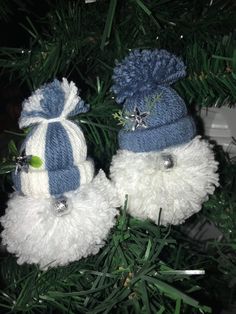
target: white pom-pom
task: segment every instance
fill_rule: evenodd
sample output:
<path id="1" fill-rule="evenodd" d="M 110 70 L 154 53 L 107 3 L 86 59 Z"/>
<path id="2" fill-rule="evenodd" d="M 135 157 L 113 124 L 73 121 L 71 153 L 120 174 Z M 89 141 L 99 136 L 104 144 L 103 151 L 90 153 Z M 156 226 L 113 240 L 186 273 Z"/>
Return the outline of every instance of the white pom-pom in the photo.
<path id="1" fill-rule="evenodd" d="M 18 263 L 34 263 L 39 264 L 40 268 L 44 269 L 61 265 L 65 265 L 70 262 L 78 260 L 89 255 L 96 254 L 99 250 L 105 244 L 105 240 L 111 228 L 114 224 L 117 210 L 113 207 L 117 205 L 117 200 L 114 188 L 101 170 L 100 172 L 91 184 L 82 185 L 79 190 L 72 192 L 64 193 L 67 199 L 68 213 L 64 215 L 55 215 L 54 205 L 56 200 L 52 198 L 46 198 L 36 199 L 32 197 L 22 196 L 14 193 L 8 203 L 8 207 L 5 215 L 0 219 L 4 229 L 2 233 L 3 244 L 7 245 L 8 251 L 15 254 L 18 258 Z"/>
<path id="2" fill-rule="evenodd" d="M 163 225 L 172 224 L 174 225 L 182 223 L 189 217 L 200 210 L 203 202 L 208 199 L 208 194 L 213 194 L 215 188 L 218 184 L 217 163 L 214 159 L 214 155 L 207 142 L 196 137 L 189 143 L 179 146 L 169 148 L 160 152 L 140 153 L 134 153 L 129 151 L 123 150 L 118 151 L 117 155 L 113 157 L 113 161 L 111 167 L 111 177 L 117 188 L 121 202 L 124 203 L 125 195 L 128 194 L 128 210 L 132 216 L 144 219 L 148 218 L 158 223 L 159 216 L 161 208 L 160 223 Z M 167 158 L 163 162 L 163 153 Z M 168 156 L 172 156 L 173 160 L 168 158 Z"/>

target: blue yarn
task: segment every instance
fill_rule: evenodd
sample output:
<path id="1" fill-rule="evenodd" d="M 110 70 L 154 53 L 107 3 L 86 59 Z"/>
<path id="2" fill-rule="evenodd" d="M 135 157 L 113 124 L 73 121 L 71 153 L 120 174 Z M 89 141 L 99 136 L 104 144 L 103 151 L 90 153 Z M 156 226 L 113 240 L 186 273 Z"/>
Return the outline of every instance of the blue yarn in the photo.
<path id="1" fill-rule="evenodd" d="M 80 176 L 78 168 L 74 166 L 73 153 L 69 137 L 66 131 L 60 122 L 53 122 L 48 125 L 46 137 L 45 162 L 45 166 L 48 171 L 49 182 L 49 186 L 50 194 L 55 195 L 62 193 L 61 191 L 67 191 L 74 190 L 79 187 L 80 181 Z"/>
<path id="2" fill-rule="evenodd" d="M 75 190 L 79 187 L 80 183 L 80 174 L 79 169 L 75 166 L 73 166 L 67 169 L 58 169 L 54 171 L 49 171 L 49 182 L 50 194 L 56 196 L 60 196 L 64 193 L 70 191 Z"/>
<path id="3" fill-rule="evenodd" d="M 156 87 L 160 85 L 165 85 L 169 86 L 179 79 L 185 76 L 185 66 L 182 60 L 175 56 L 165 50 L 134 50 L 121 62 L 117 64 L 114 70 L 113 79 L 115 83 L 112 87 L 112 91 L 116 94 L 116 101 L 121 104 L 125 99 L 146 91 L 154 93 Z"/>
<path id="4" fill-rule="evenodd" d="M 142 152 L 159 151 L 171 146 L 180 145 L 192 140 L 195 135 L 196 130 L 195 125 L 192 118 L 187 116 L 179 120 L 168 125 L 164 125 L 160 127 L 156 128 L 138 129 L 133 132 L 128 132 L 124 130 L 120 130 L 118 137 L 120 148 L 125 150 L 129 150 L 135 152 Z"/>
<path id="5" fill-rule="evenodd" d="M 132 112 L 136 104 L 140 112 L 150 112 L 146 119 L 147 126 L 151 128 L 157 126 L 159 127 L 163 125 L 171 123 L 187 115 L 187 110 L 183 100 L 181 98 L 171 87 L 161 86 L 157 86 L 155 89 L 155 93 L 151 94 L 146 92 L 141 92 L 137 95 L 127 99 L 124 104 L 124 112 Z M 150 108 L 150 104 L 156 96 L 157 99 Z"/>
<path id="6" fill-rule="evenodd" d="M 45 165 L 46 169 L 50 171 L 54 171 L 57 169 L 64 169 L 68 167 L 73 165 L 73 153 L 70 141 L 68 135 L 66 131 L 60 122 L 53 122 L 48 125 L 46 136 L 45 151 Z"/>
<path id="7" fill-rule="evenodd" d="M 59 117 L 63 110 L 65 102 L 65 96 L 64 92 L 61 87 L 61 83 L 57 80 L 55 79 L 52 83 L 45 85 L 42 89 L 42 91 L 43 99 L 40 100 L 40 104 L 43 112 L 50 118 L 54 118 Z"/>
<path id="8" fill-rule="evenodd" d="M 15 171 L 13 171 L 11 177 L 12 175 L 12 179 L 14 183 L 14 188 L 15 186 L 16 191 L 21 191 L 21 178 L 19 173 L 15 173 Z"/>
<path id="9" fill-rule="evenodd" d="M 25 118 L 38 117 L 48 119 L 48 115 L 42 111 L 33 110 L 29 112 L 26 111 L 22 111 L 21 116 L 22 119 L 24 117 Z"/>
<path id="10" fill-rule="evenodd" d="M 127 115 L 131 115 L 135 107 L 141 112 L 149 112 L 145 119 L 146 128 L 138 128 L 134 131 L 130 130 L 129 123 L 125 125 L 124 129 L 120 131 L 118 139 L 119 139 L 120 148 L 138 152 L 158 151 L 170 146 L 179 145 L 187 142 L 195 136 L 196 132 L 195 124 L 191 118 L 187 116 L 187 109 L 184 102 L 181 97 L 169 86 L 180 78 L 185 77 L 185 65 L 180 59 L 164 50 L 142 50 L 134 50 L 122 61 L 118 63 L 114 70 L 112 91 L 116 94 L 116 99 L 118 103 L 123 103 L 123 112 Z"/>
<path id="11" fill-rule="evenodd" d="M 89 109 L 90 108 L 89 104 L 86 104 L 82 99 L 76 106 L 68 115 L 68 117 L 71 117 L 81 113 L 86 113 Z"/>

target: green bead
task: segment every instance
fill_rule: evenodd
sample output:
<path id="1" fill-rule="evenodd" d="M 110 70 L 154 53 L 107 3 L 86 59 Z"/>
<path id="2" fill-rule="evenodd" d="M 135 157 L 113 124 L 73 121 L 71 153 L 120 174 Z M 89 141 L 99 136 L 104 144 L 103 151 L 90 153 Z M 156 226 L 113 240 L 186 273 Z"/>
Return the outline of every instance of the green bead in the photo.
<path id="1" fill-rule="evenodd" d="M 43 163 L 40 157 L 36 156 L 32 156 L 29 162 L 30 165 L 34 168 L 39 168 L 41 167 Z"/>

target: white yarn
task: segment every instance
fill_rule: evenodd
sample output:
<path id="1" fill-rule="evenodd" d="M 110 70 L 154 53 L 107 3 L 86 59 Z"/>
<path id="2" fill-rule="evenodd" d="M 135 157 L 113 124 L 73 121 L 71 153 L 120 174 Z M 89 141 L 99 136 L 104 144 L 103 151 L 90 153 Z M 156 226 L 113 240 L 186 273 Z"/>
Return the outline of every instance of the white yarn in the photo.
<path id="1" fill-rule="evenodd" d="M 29 166 L 28 172 L 22 171 L 21 174 L 21 190 L 24 195 L 32 196 L 36 198 L 46 197 L 50 197 L 50 193 L 48 175 L 48 171 L 46 170 L 40 170 L 36 168 Z M 82 162 L 80 164 L 76 165 L 78 167 L 80 174 L 80 185 L 85 184 L 86 184 L 92 181 L 94 174 L 94 169 L 93 160 L 89 159 Z"/>
<path id="2" fill-rule="evenodd" d="M 39 195 L 39 197 L 42 195 L 49 195 L 49 188 L 48 175 L 45 169 L 45 139 L 47 131 L 47 126 L 39 124 L 36 128 L 32 134 L 27 140 L 25 147 L 25 151 L 26 155 L 38 156 L 42 160 L 42 164 L 40 168 L 34 168 L 30 166 L 28 172 L 21 171 L 21 188 L 22 192 L 26 195 L 35 195 L 35 196 Z M 37 143 L 37 145 L 34 144 Z"/>
<path id="3" fill-rule="evenodd" d="M 43 98 L 42 92 L 41 89 L 37 89 L 27 100 L 23 102 L 22 106 L 22 110 L 26 112 L 37 111 L 41 111 L 41 107 L 40 102 Z M 42 117 L 25 117 L 19 119 L 19 127 L 22 128 L 27 127 L 36 123 L 40 123 L 44 121 L 45 119 Z"/>
<path id="4" fill-rule="evenodd" d="M 80 127 L 76 124 L 75 123 L 68 120 L 62 121 L 62 125 L 65 129 L 67 133 L 70 140 L 71 145 L 73 153 L 73 157 L 75 165 L 78 165 L 86 159 L 87 155 L 87 147 L 84 135 Z"/>
<path id="5" fill-rule="evenodd" d="M 42 166 L 39 168 L 32 168 L 35 172 L 39 172 L 45 169 L 45 149 L 47 129 L 47 125 L 41 124 L 37 126 L 36 127 L 33 133 L 27 138 L 27 139 L 24 147 L 26 155 L 39 156 L 42 162 Z"/>
<path id="6" fill-rule="evenodd" d="M 44 170 L 39 171 L 38 168 L 35 172 L 35 169 L 30 166 L 28 172 L 22 171 L 21 172 L 21 178 L 20 176 L 21 184 L 21 190 L 24 195 L 30 195 L 37 198 L 41 198 L 42 196 L 46 197 L 50 196 L 49 188 L 48 171 Z"/>
<path id="7" fill-rule="evenodd" d="M 166 149 L 160 152 L 139 153 L 123 150 L 118 151 L 117 155 L 113 157 L 111 168 L 111 177 L 117 188 L 122 206 L 124 204 L 125 196 L 128 193 L 128 210 L 132 216 L 144 219 L 148 218 L 158 223 L 159 212 L 162 207 L 160 223 L 163 225 L 183 223 L 187 218 L 201 209 L 202 203 L 208 199 L 208 194 L 213 194 L 215 188 L 218 184 L 217 163 L 214 159 L 214 155 L 208 143 L 197 136 L 190 142 L 186 144 Z M 159 167 L 159 158 L 161 153 L 175 154 L 177 165 L 169 171 L 161 171 Z"/>
<path id="8" fill-rule="evenodd" d="M 93 180 L 94 172 L 94 164 L 92 160 L 90 159 L 87 160 L 77 165 L 78 168 L 80 173 L 80 185 L 89 183 Z"/>
<path id="9" fill-rule="evenodd" d="M 64 117 L 60 117 L 62 116 L 58 117 L 49 119 L 46 119 L 41 122 L 43 124 L 47 124 L 55 122 L 62 122 L 66 120 L 66 118 Z"/>
<path id="10" fill-rule="evenodd" d="M 62 81 L 61 86 L 65 93 L 65 103 L 64 108 L 61 114 L 61 117 L 66 117 L 68 114 L 69 113 L 74 110 L 76 106 L 81 100 L 81 99 L 78 95 L 78 90 L 74 82 L 72 81 L 69 83 L 66 78 L 63 78 Z"/>
<path id="11" fill-rule="evenodd" d="M 58 217 L 53 214 L 52 198 L 44 198 L 38 199 L 28 196 L 22 196 L 18 194 L 13 194 L 9 201 L 5 216 L 0 219 L 4 229 L 2 233 L 3 244 L 7 245 L 8 252 L 16 254 L 19 264 L 28 263 L 37 263 L 43 269 L 60 265 L 64 265 L 92 254 L 96 254 L 103 245 L 110 229 L 115 224 L 115 216 L 117 212 L 115 208 L 118 204 L 114 187 L 105 176 L 104 172 L 100 171 L 91 184 L 83 185 L 76 191 L 65 193 L 70 211 L 67 215 Z"/>
<path id="12" fill-rule="evenodd" d="M 82 131 L 79 126 L 72 122 L 68 120 L 62 120 L 61 123 L 66 131 L 70 141 L 73 153 L 74 165 L 78 165 L 86 159 L 87 155 L 87 147 L 83 132 Z M 45 148 L 47 129 L 48 128 L 46 123 L 41 123 L 43 124 L 38 125 L 35 130 L 29 138 L 25 146 L 26 154 L 40 157 L 43 163 L 40 168 L 34 168 L 35 171 L 40 171 L 45 168 L 45 152 L 46 148 Z"/>

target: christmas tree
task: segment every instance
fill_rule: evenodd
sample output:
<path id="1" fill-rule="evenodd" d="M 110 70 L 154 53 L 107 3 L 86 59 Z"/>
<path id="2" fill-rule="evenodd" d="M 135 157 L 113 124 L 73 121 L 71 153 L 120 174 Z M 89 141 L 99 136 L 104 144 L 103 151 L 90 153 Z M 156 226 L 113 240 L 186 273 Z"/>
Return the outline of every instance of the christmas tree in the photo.
<path id="1" fill-rule="evenodd" d="M 119 117 L 119 108 L 111 91 L 112 75 L 116 60 L 121 61 L 132 49 L 165 49 L 182 57 L 187 67 L 187 77 L 173 86 L 188 105 L 189 112 L 196 112 L 200 107 L 223 106 L 234 106 L 236 97 L 236 56 L 234 31 L 236 18 L 234 1 L 213 0 L 209 1 L 130 0 L 70 1 L 43 1 L 39 4 L 14 0 L 10 3 L 2 0 L 0 6 L 3 44 L 0 50 L 2 89 L 20 90 L 22 100 L 44 83 L 64 77 L 74 81 L 91 107 L 90 112 L 74 117 L 83 129 L 87 142 L 89 153 L 95 160 L 95 166 L 109 172 L 110 162 L 118 147 L 117 134 L 120 127 L 114 117 Z M 166 227 L 130 217 L 127 212 L 127 202 L 123 205 L 115 227 L 111 231 L 103 249 L 97 254 L 65 266 L 42 271 L 37 266 L 17 265 L 15 257 L 2 250 L 0 270 L 1 274 L 0 307 L 3 313 L 208 313 L 219 313 L 233 304 L 235 294 L 236 256 L 235 182 L 236 164 L 216 143 L 214 149 L 219 164 L 220 186 L 204 205 L 202 210 L 182 225 Z M 15 169 L 15 158 L 19 155 L 18 146 L 29 130 L 22 132 L 13 127 L 9 130 L 6 126 L 3 137 L 6 142 L 0 165 L 2 202 L 7 201 L 7 194 L 12 191 L 11 171 Z M 217 235 L 200 236 L 213 228 Z M 190 232 L 200 225 L 199 232 Z M 5 28 L 9 30 L 8 35 L 4 33 Z"/>

